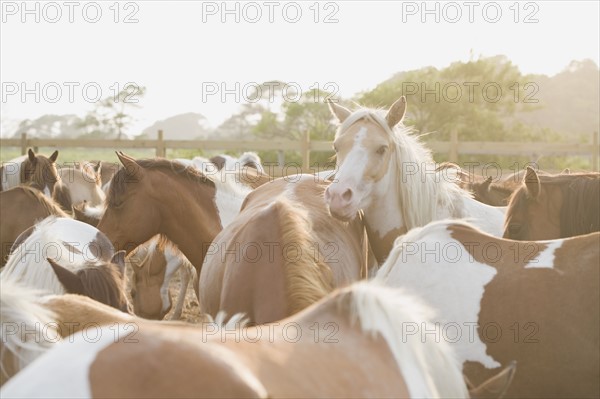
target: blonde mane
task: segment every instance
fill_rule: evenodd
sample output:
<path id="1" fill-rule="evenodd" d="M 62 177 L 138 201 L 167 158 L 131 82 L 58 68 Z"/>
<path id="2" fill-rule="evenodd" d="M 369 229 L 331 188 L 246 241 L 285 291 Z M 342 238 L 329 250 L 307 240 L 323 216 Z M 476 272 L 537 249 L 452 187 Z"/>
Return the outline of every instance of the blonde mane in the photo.
<path id="1" fill-rule="evenodd" d="M 394 155 L 391 160 L 390 169 L 396 173 L 396 183 L 395 188 L 400 199 L 399 207 L 405 226 L 407 230 L 424 225 L 434 220 L 439 209 L 448 209 L 450 213 L 454 213 L 454 204 L 458 196 L 470 196 L 453 182 L 446 181 L 441 173 L 437 170 L 430 151 L 419 140 L 410 127 L 406 127 L 400 123 L 391 130 L 385 118 L 385 111 L 363 108 L 352 113 L 341 125 L 336 136 L 340 135 L 353 124 L 360 120 L 365 119 L 378 125 L 392 140 L 395 145 Z M 414 172 L 416 167 L 416 173 L 404 173 L 407 165 L 407 171 Z"/>
<path id="2" fill-rule="evenodd" d="M 280 222 L 282 248 L 286 248 L 287 244 L 294 243 L 299 253 L 290 250 L 283 253 L 284 263 L 284 268 L 288 300 L 288 310 L 290 314 L 296 313 L 321 299 L 333 290 L 333 275 L 329 266 L 324 262 L 322 257 L 315 254 L 314 245 L 311 235 L 312 228 L 306 211 L 293 206 L 286 199 L 282 198 L 272 205 L 277 209 Z"/>
<path id="3" fill-rule="evenodd" d="M 340 307 L 349 306 L 351 321 L 358 323 L 363 331 L 374 336 L 379 335 L 386 341 L 401 372 L 411 397 L 441 397 L 468 398 L 469 396 L 462 374 L 462 366 L 451 348 L 443 339 L 438 341 L 434 338 L 423 338 L 422 334 L 405 334 L 407 323 L 417 326 L 418 331 L 439 332 L 440 327 L 430 321 L 434 313 L 416 298 L 399 289 L 387 287 L 373 281 L 357 283 L 343 290 L 338 303 Z"/>
<path id="4" fill-rule="evenodd" d="M 22 369 L 42 354 L 61 338 L 57 330 L 56 316 L 50 310 L 37 303 L 41 293 L 28 287 L 19 284 L 14 280 L 3 277 L 0 281 L 0 320 L 2 327 L 0 334 L 0 370 L 2 378 L 9 377 L 5 362 L 6 354 L 12 354 L 13 360 L 12 368 L 16 371 Z M 8 333 L 8 326 L 13 326 L 17 329 L 12 333 Z"/>

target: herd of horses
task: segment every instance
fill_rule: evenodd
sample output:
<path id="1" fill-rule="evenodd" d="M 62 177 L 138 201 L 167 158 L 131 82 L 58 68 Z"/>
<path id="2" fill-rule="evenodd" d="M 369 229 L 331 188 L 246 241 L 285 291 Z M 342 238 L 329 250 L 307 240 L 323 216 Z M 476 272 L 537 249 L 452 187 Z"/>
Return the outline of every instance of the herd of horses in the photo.
<path id="1" fill-rule="evenodd" d="M 1 165 L 0 224 L 2 243 L 0 377 L 2 397 L 438 397 L 442 398 L 559 397 L 600 397 L 600 173 L 546 173 L 528 167 L 517 179 L 493 181 L 470 173 L 451 163 L 436 164 L 426 146 L 402 123 L 407 103 L 403 96 L 386 111 L 363 108 L 353 111 L 333 102 L 328 105 L 339 125 L 334 142 L 337 166 L 334 174 L 295 175 L 274 179 L 265 173 L 256 154 L 246 153 L 239 158 L 223 155 L 210 159 L 136 159 L 117 151 L 120 166 L 91 160 L 66 169 L 57 167 L 57 150 L 49 158 L 33 152 Z M 178 321 L 190 280 L 201 311 L 199 324 Z M 171 320 L 163 320 L 173 307 L 169 284 L 178 271 L 182 282 Z"/>

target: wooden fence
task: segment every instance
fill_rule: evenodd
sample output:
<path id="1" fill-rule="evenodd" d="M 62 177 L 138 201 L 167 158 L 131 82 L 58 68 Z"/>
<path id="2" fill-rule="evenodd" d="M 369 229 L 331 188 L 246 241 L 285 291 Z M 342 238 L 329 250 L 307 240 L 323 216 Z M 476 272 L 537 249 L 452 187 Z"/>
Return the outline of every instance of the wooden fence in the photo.
<path id="1" fill-rule="evenodd" d="M 131 148 L 155 149 L 156 156 L 165 158 L 167 149 L 182 149 L 196 148 L 206 150 L 223 150 L 262 151 L 273 150 L 282 152 L 288 150 L 301 152 L 302 158 L 302 170 L 310 170 L 310 152 L 329 151 L 333 148 L 330 141 L 311 141 L 307 133 L 301 141 L 281 140 L 231 140 L 227 141 L 213 140 L 164 140 L 163 130 L 158 130 L 158 139 L 152 140 L 55 139 L 44 139 L 28 138 L 24 132 L 19 139 L 0 139 L 0 146 L 5 147 L 20 147 L 22 155 L 26 153 L 27 148 L 50 147 L 64 148 L 75 147 L 124 149 Z M 598 132 L 593 133 L 589 143 L 545 143 L 517 142 L 459 141 L 458 132 L 452 132 L 450 141 L 443 142 L 439 141 L 427 142 L 427 146 L 435 153 L 448 153 L 448 160 L 456 162 L 461 154 L 516 156 L 525 156 L 534 161 L 540 156 L 583 156 L 591 158 L 591 170 L 599 171 L 600 148 Z"/>

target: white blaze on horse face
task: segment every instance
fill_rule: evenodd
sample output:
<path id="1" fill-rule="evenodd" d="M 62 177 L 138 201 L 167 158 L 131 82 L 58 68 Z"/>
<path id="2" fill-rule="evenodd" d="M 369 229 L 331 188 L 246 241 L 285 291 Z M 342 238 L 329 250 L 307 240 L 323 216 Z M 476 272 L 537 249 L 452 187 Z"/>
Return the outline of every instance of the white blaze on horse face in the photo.
<path id="1" fill-rule="evenodd" d="M 525 268 L 553 268 L 554 264 L 555 256 L 555 251 L 562 246 L 565 240 L 560 238 L 559 240 L 555 240 L 544 242 L 547 246 L 544 250 L 539 253 L 535 258 L 529 261 Z M 536 243 L 533 243 L 531 245 L 535 247 Z"/>
<path id="2" fill-rule="evenodd" d="M 448 228 L 452 221 L 432 222 L 423 228 L 415 228 L 397 241 L 387 260 L 375 278 L 383 281 L 386 286 L 402 287 L 418 294 L 436 311 L 437 315 L 432 321 L 439 323 L 444 334 L 442 338 L 453 346 L 460 362 L 473 361 L 481 363 L 486 368 L 500 367 L 500 363 L 486 353 L 486 345 L 480 340 L 477 330 L 478 318 L 486 285 L 492 280 L 497 273 L 496 269 L 488 265 L 477 262 L 461 242 L 453 238 Z M 424 335 L 423 339 L 433 339 L 432 335 Z M 418 328 L 414 333 L 425 334 Z"/>
<path id="3" fill-rule="evenodd" d="M 55 347 L 12 378 L 2 388 L 2 398 L 39 398 L 58 397 L 91 398 L 92 394 L 89 378 L 90 368 L 99 353 L 108 346 L 136 331 L 134 324 L 119 324 L 117 328 L 113 324 L 104 326 L 88 328 L 76 333 L 60 342 Z"/>
<path id="4" fill-rule="evenodd" d="M 364 200 L 368 200 L 368 194 L 370 189 L 371 183 L 365 181 L 364 177 L 369 158 L 367 149 L 363 146 L 363 141 L 367 136 L 367 131 L 366 127 L 362 127 L 354 137 L 352 148 L 344 158 L 335 176 L 334 182 L 328 187 L 327 202 L 332 213 L 337 216 L 342 216 L 346 218 L 353 218 L 361 207 L 367 205 Z M 351 199 L 347 198 L 347 192 L 351 192 Z"/>

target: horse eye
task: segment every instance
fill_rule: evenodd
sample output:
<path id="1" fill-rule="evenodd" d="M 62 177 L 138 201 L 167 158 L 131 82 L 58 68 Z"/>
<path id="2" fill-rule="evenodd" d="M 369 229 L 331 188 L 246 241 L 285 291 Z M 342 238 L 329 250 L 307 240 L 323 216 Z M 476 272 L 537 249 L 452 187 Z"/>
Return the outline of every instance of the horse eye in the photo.
<path id="1" fill-rule="evenodd" d="M 383 155 L 388 150 L 388 146 L 386 145 L 382 145 L 384 146 L 379 147 L 377 151 L 375 152 L 379 155 Z"/>
<path id="2" fill-rule="evenodd" d="M 136 291 L 135 289 L 131 289 L 130 293 L 133 300 L 133 297 L 134 299 L 136 295 Z"/>

